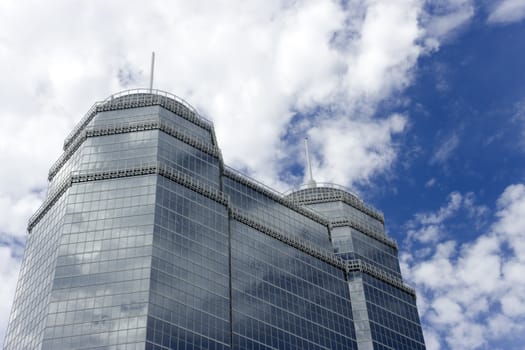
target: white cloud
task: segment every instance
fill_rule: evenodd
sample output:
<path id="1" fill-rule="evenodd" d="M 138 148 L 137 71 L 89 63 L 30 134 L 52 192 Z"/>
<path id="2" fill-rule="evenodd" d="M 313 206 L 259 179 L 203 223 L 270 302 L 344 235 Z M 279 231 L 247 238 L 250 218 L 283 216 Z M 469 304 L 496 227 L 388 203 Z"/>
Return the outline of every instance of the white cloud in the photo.
<path id="1" fill-rule="evenodd" d="M 411 77 L 411 70 L 421 52 L 421 48 L 416 41 L 424 34 L 419 26 L 418 19 L 422 10 L 422 2 L 413 0 L 403 1 L 397 0 L 388 2 L 380 1 L 369 1 L 366 14 L 361 24 L 359 39 L 355 43 L 355 52 L 347 56 L 348 68 L 348 73 L 345 77 L 350 96 L 373 101 L 387 96 L 397 89 L 407 86 Z"/>
<path id="2" fill-rule="evenodd" d="M 437 148 L 434 153 L 430 161 L 430 164 L 441 164 L 445 163 L 453 154 L 453 153 L 459 145 L 460 140 L 457 134 L 453 133 L 445 139 L 443 141 Z"/>
<path id="3" fill-rule="evenodd" d="M 33 214 L 40 205 L 42 201 L 42 199 L 40 195 L 36 193 L 29 193 L 16 199 L 8 195 L 4 195 L 0 194 L 0 211 L 2 214 L 0 217 L 0 234 L 7 234 L 21 238 L 25 237 L 28 218 Z"/>
<path id="4" fill-rule="evenodd" d="M 484 207 L 476 205 L 473 193 L 467 193 L 465 196 L 458 192 L 451 192 L 448 197 L 448 203 L 435 212 L 422 212 L 414 214 L 414 219 L 407 223 L 407 236 L 406 243 L 411 244 L 411 242 L 430 243 L 435 242 L 444 237 L 445 230 L 444 227 L 444 222 L 448 219 L 457 215 L 460 209 L 465 209 L 470 214 L 472 212 L 480 213 L 475 217 L 480 218 L 485 214 Z"/>
<path id="5" fill-rule="evenodd" d="M 463 199 L 463 196 L 458 192 L 452 192 L 449 196 L 449 201 L 447 205 L 440 208 L 438 212 L 422 213 L 417 213 L 414 218 L 423 225 L 434 224 L 441 224 L 445 220 L 455 214 L 458 209 L 459 209 Z"/>
<path id="6" fill-rule="evenodd" d="M 497 3 L 493 8 L 488 18 L 488 22 L 491 23 L 505 24 L 519 21 L 525 18 L 525 0 L 502 0 Z"/>
<path id="7" fill-rule="evenodd" d="M 426 33 L 425 40 L 426 48 L 432 50 L 438 48 L 441 42 L 448 40 L 462 28 L 469 23 L 475 12 L 474 0 L 433 0 L 427 1 L 426 12 L 422 17 Z"/>
<path id="8" fill-rule="evenodd" d="M 521 137 L 516 143 L 516 144 L 522 152 L 525 150 L 525 98 L 522 98 L 516 102 L 513 107 L 513 113 L 512 122 L 516 124 L 514 125 L 518 128 L 516 129 L 521 131 Z M 502 132 L 495 135 L 487 140 L 487 142 L 492 142 L 493 140 L 503 136 Z"/>
<path id="9" fill-rule="evenodd" d="M 478 205 L 474 202 L 476 201 L 474 193 L 470 192 L 464 196 L 463 201 L 464 207 L 465 207 L 467 211 L 469 216 L 475 218 L 480 218 L 484 216 L 488 213 L 489 210 L 487 206 L 482 205 Z"/>
<path id="10" fill-rule="evenodd" d="M 436 183 L 436 178 L 432 177 L 434 178 L 429 179 L 425 184 L 425 187 L 428 188 L 432 188 Z"/>
<path id="11" fill-rule="evenodd" d="M 393 115 L 381 122 L 363 121 L 350 121 L 342 118 L 323 121 L 319 126 L 311 129 L 309 135 L 314 149 L 318 150 L 313 167 L 316 180 L 324 182 L 348 183 L 348 179 L 358 182 L 366 181 L 378 172 L 386 170 L 395 159 L 396 151 L 392 144 L 392 136 L 403 131 L 406 125 L 406 117 L 399 115 Z"/>
<path id="12" fill-rule="evenodd" d="M 447 204 L 434 213 L 427 213 L 416 215 L 420 223 L 427 222 L 419 230 L 423 230 L 439 221 L 441 230 L 448 233 L 432 245 L 430 254 L 427 246 L 417 245 L 417 250 L 411 244 L 412 255 L 404 252 L 401 256 L 406 278 L 417 286 L 419 297 L 420 311 L 426 329 L 432 330 L 426 335 L 433 345 L 428 348 L 438 349 L 442 347 L 469 349 L 491 348 L 509 334 L 513 334 L 516 350 L 524 340 L 525 322 L 525 256 L 523 243 L 525 238 L 525 185 L 518 184 L 507 187 L 498 200 L 497 205 L 496 219 L 488 231 L 472 241 L 461 243 L 446 237 L 450 237 L 452 232 L 447 221 L 460 209 L 448 210 L 456 207 L 450 197 Z M 475 205 L 472 195 L 462 195 L 461 206 L 468 213 Z M 487 214 L 487 208 L 473 210 L 473 217 L 475 221 L 478 213 Z M 418 249 L 423 249 L 425 254 L 418 254 Z M 417 237 L 412 235 L 409 239 L 413 242 Z M 453 232 L 458 237 L 460 232 Z"/>
<path id="13" fill-rule="evenodd" d="M 439 340 L 439 336 L 436 332 L 431 329 L 425 329 L 424 327 L 423 332 L 424 332 L 426 349 L 429 350 L 440 350 L 441 348 L 440 342 Z"/>

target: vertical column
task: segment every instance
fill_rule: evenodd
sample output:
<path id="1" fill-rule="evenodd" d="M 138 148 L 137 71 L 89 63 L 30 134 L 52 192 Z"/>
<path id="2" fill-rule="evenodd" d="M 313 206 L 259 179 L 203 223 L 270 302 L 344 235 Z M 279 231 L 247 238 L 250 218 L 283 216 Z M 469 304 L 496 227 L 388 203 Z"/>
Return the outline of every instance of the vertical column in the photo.
<path id="1" fill-rule="evenodd" d="M 356 339 L 358 347 L 358 350 L 373 350 L 372 338 L 368 313 L 364 291 L 362 277 L 357 275 L 357 273 L 350 273 L 349 278 L 349 283 L 350 297 L 356 334 Z"/>

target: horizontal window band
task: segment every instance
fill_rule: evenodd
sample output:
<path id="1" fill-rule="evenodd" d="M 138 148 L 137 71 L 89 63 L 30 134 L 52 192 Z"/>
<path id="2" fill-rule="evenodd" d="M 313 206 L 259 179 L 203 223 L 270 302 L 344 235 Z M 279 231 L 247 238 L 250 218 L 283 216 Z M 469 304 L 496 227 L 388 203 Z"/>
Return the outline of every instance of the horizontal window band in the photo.
<path id="1" fill-rule="evenodd" d="M 62 181 L 56 186 L 54 191 L 48 194 L 46 198 L 42 204 L 33 215 L 29 219 L 27 230 L 30 234 L 32 229 L 43 217 L 54 205 L 67 190 L 71 187 L 72 184 L 70 176 Z"/>
<path id="2" fill-rule="evenodd" d="M 314 246 L 308 242 L 295 237 L 291 237 L 278 232 L 260 223 L 257 219 L 252 216 L 242 212 L 238 209 L 230 207 L 231 214 L 233 219 L 238 221 L 284 243 L 334 266 L 348 273 L 356 271 L 363 272 L 406 292 L 415 297 L 416 295 L 414 289 L 404 284 L 402 280 L 386 272 L 375 266 L 360 259 L 345 260 L 328 251 L 319 248 Z"/>
<path id="3" fill-rule="evenodd" d="M 327 226 L 329 225 L 329 221 L 324 217 L 306 208 L 300 206 L 287 199 L 283 196 L 268 188 L 264 185 L 259 183 L 245 175 L 229 167 L 225 167 L 223 175 L 231 179 L 239 182 L 267 196 L 277 202 L 313 220 L 322 225 Z"/>
<path id="4" fill-rule="evenodd" d="M 389 274 L 396 277 L 397 278 L 402 280 L 402 277 L 401 272 L 390 266 L 384 264 L 380 262 L 375 261 L 371 258 L 363 255 L 361 253 L 355 252 L 342 253 L 338 252 L 337 254 L 340 258 L 341 257 L 347 261 L 356 259 L 361 260 L 365 262 L 367 262 L 378 268 L 383 270 Z M 353 257 L 348 257 L 346 256 L 347 254 L 352 256 Z"/>
<path id="5" fill-rule="evenodd" d="M 217 147 L 211 146 L 199 141 L 194 137 L 170 125 L 159 120 L 154 121 L 150 121 L 127 123 L 90 128 L 85 129 L 65 151 L 61 156 L 52 166 L 48 174 L 48 180 L 51 181 L 58 172 L 73 155 L 87 138 L 94 137 L 127 133 L 138 132 L 152 130 L 159 130 L 181 141 L 186 143 L 203 152 L 215 157 L 221 158 L 220 150 Z"/>
<path id="6" fill-rule="evenodd" d="M 193 190 L 198 193 L 223 205 L 228 206 L 229 204 L 229 197 L 225 194 L 220 191 L 209 185 L 198 182 L 192 179 L 192 177 L 179 171 L 164 164 L 159 162 L 157 167 L 158 171 L 158 174 L 175 182 L 188 188 Z"/>
<path id="7" fill-rule="evenodd" d="M 351 260 L 346 260 L 348 272 L 353 272 L 357 271 L 362 272 L 367 274 L 391 285 L 415 297 L 416 297 L 415 289 L 405 284 L 404 284 L 402 280 L 380 269 L 375 266 L 360 259 L 353 259 Z"/>
<path id="8" fill-rule="evenodd" d="M 344 270 L 346 266 L 344 260 L 338 257 L 334 254 L 328 251 L 323 250 L 310 244 L 306 241 L 297 238 L 282 234 L 262 224 L 252 216 L 247 214 L 236 208 L 230 207 L 232 218 L 267 235 L 276 239 L 299 250 L 315 257 L 334 266 Z"/>
<path id="9" fill-rule="evenodd" d="M 220 203 L 227 206 L 229 202 L 228 197 L 221 192 L 210 186 L 193 180 L 192 177 L 166 165 L 160 162 L 156 162 L 137 167 L 125 168 L 75 174 L 70 175 L 57 186 L 55 191 L 49 194 L 44 202 L 34 215 L 30 218 L 28 226 L 28 232 L 30 233 L 32 229 L 66 191 L 72 184 L 77 183 L 114 179 L 137 176 L 157 174 L 186 187 L 194 191 Z"/>
<path id="10" fill-rule="evenodd" d="M 377 233 L 350 219 L 346 218 L 339 219 L 332 219 L 331 223 L 331 227 L 350 227 L 364 234 L 369 237 L 387 245 L 388 246 L 398 251 L 398 246 L 395 240 L 383 235 Z"/>

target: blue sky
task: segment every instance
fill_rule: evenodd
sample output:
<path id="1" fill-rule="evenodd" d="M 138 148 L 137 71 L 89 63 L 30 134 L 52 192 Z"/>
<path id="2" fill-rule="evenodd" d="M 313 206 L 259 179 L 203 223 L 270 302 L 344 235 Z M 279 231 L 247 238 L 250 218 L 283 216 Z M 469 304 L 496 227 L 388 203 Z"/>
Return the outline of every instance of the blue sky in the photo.
<path id="1" fill-rule="evenodd" d="M 380 179 L 374 183 L 379 189 L 373 200 L 385 213 L 392 235 L 404 245 L 406 267 L 417 273 L 405 276 L 418 286 L 420 297 L 430 304 L 420 307 L 427 328 L 426 337 L 432 347 L 439 341 L 441 348 L 464 349 L 484 348 L 523 349 L 525 338 L 521 330 L 524 319 L 522 299 L 513 299 L 508 295 L 522 293 L 525 270 L 522 258 L 509 247 L 513 242 L 500 233 L 494 234 L 507 207 L 496 204 L 504 191 L 522 193 L 517 198 L 523 199 L 522 187 L 507 187 L 524 183 L 524 149 L 525 86 L 522 73 L 525 69 L 525 25 L 523 21 L 510 24 L 487 25 L 487 14 L 479 10 L 469 22 L 442 45 L 439 51 L 419 60 L 414 83 L 404 91 L 404 96 L 410 100 L 408 107 L 411 123 L 410 130 L 400 139 L 401 155 L 391 178 Z M 444 275 L 441 287 L 418 274 L 437 268 L 446 269 L 445 261 L 451 264 L 454 282 Z M 482 251 L 476 256 L 468 256 L 468 250 L 482 245 L 481 240 L 492 238 L 492 248 Z M 492 285 L 475 292 L 481 285 L 462 278 L 463 273 L 477 275 Z M 519 222 L 525 208 L 513 202 L 515 217 L 510 224 L 522 230 Z M 507 280 L 511 274 L 505 270 L 511 265 L 521 282 L 511 283 Z M 432 231 L 422 242 L 415 238 L 407 238 L 407 229 L 419 237 Z M 452 243 L 454 249 L 440 257 L 438 250 Z M 468 315 L 475 302 L 481 302 L 480 310 Z M 508 318 L 504 308 L 516 308 L 517 312 Z M 505 326 L 501 328 L 490 325 L 497 317 Z M 506 283 L 511 284 L 502 291 L 496 288 Z M 471 300 L 464 300 L 456 293 L 470 296 Z M 483 260 L 491 260 L 490 266 L 483 267 Z M 408 254 L 416 256 L 420 253 L 423 257 L 407 258 Z M 428 220 L 430 215 L 435 215 L 434 220 Z M 493 269 L 497 274 L 486 273 Z M 518 235 L 523 239 L 523 230 Z"/>
<path id="2" fill-rule="evenodd" d="M 379 0 L 217 1 L 151 1 L 146 8 L 140 1 L 74 3 L 64 0 L 51 0 L 46 2 L 3 0 L 0 5 L 0 144 L 0 254 L 0 342 L 4 335 L 21 258 L 27 220 L 45 198 L 47 171 L 61 153 L 62 140 L 93 103 L 121 90 L 147 86 L 150 51 L 157 53 L 155 86 L 185 98 L 214 123 L 225 162 L 282 191 L 302 183 L 304 156 L 302 138 L 309 136 L 315 180 L 334 182 L 347 186 L 385 213 L 388 233 L 398 241 L 405 281 L 418 289 L 418 301 L 428 349 L 524 349 L 525 335 L 525 124 L 525 0 Z"/>
<path id="3" fill-rule="evenodd" d="M 524 182 L 523 156 L 525 151 L 523 120 L 525 116 L 525 86 L 521 73 L 525 68 L 525 41 L 519 40 L 525 36 L 525 23 L 521 22 L 510 25 L 487 26 L 482 13 L 474 17 L 471 24 L 459 32 L 437 52 L 420 60 L 413 85 L 406 89 L 404 95 L 410 102 L 406 109 L 411 117 L 410 130 L 400 139 L 401 150 L 398 163 L 394 165 L 393 178 L 378 179 L 374 184 L 382 190 L 373 200 L 387 213 L 392 225 L 402 224 L 417 211 L 431 209 L 452 191 L 473 192 L 480 204 L 489 205 L 494 204 L 507 185 Z M 393 212 L 388 213 L 390 206 Z"/>

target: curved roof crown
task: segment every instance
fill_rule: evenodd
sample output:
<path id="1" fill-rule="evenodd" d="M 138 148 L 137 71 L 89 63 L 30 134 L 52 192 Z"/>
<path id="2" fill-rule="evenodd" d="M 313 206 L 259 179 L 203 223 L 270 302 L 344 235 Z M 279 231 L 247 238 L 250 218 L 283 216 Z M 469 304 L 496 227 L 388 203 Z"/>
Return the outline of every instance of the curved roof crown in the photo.
<path id="1" fill-rule="evenodd" d="M 213 123 L 209 120 L 201 116 L 196 109 L 183 99 L 175 95 L 168 92 L 156 89 L 148 89 L 142 88 L 140 89 L 132 89 L 119 92 L 112 95 L 102 101 L 96 102 L 88 111 L 66 138 L 64 144 L 64 149 L 66 149 L 76 137 L 89 123 L 98 112 L 138 107 L 142 107 L 156 105 L 160 105 L 190 120 L 200 126 L 209 130 L 213 129 Z"/>
<path id="2" fill-rule="evenodd" d="M 333 201 L 343 201 L 355 207 L 356 207 L 384 223 L 384 216 L 382 212 L 370 205 L 364 202 L 359 196 L 343 186 L 331 183 L 318 183 L 316 187 L 313 187 L 308 184 L 303 185 L 286 193 L 286 198 L 297 204 L 309 204 Z"/>

